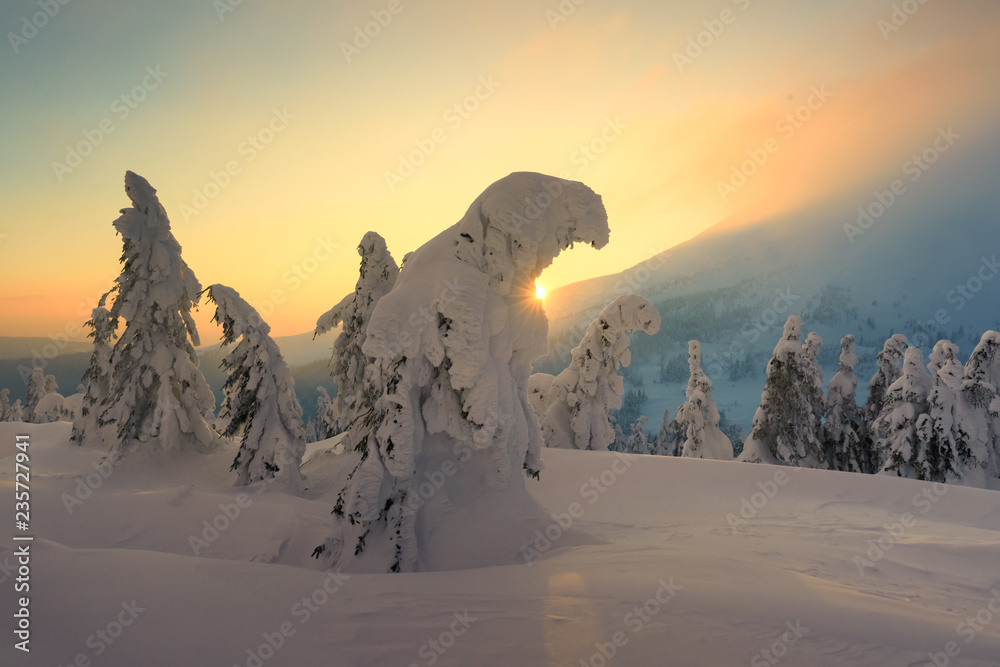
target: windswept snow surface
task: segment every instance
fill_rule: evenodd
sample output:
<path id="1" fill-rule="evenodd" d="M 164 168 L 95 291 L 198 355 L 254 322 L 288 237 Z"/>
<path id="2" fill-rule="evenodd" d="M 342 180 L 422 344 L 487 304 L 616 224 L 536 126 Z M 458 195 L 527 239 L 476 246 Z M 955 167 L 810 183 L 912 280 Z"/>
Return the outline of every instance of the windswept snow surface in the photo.
<path id="1" fill-rule="evenodd" d="M 328 533 L 331 496 L 353 462 L 329 441 L 312 445 L 304 468 L 305 497 L 298 498 L 266 488 L 232 489 L 228 467 L 233 451 L 183 452 L 169 466 L 150 467 L 139 457 L 127 459 L 105 478 L 94 466 L 103 456 L 101 450 L 69 445 L 69 423 L 0 425 L 0 486 L 9 528 L 0 550 L 3 619 L 0 664 L 44 666 L 79 664 L 122 666 L 445 666 L 858 665 L 913 667 L 931 665 L 1000 666 L 1000 493 L 889 477 L 690 459 L 545 449 L 542 481 L 528 481 L 531 494 L 557 517 L 528 551 L 529 564 L 411 574 L 329 574 L 308 553 Z M 15 435 L 31 436 L 30 655 L 12 648 L 15 570 L 13 509 Z M 205 540 L 194 555 L 191 536 Z"/>

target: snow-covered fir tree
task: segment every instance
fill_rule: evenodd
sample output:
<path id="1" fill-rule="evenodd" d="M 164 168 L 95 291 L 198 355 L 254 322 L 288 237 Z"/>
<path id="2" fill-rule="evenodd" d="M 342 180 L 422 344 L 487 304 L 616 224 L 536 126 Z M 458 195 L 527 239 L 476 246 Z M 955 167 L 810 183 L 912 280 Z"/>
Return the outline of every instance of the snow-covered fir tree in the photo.
<path id="1" fill-rule="evenodd" d="M 810 406 L 810 410 L 814 418 L 817 439 L 821 439 L 821 421 L 826 409 L 826 398 L 823 388 L 824 372 L 818 361 L 818 357 L 822 346 L 822 339 L 817 332 L 810 332 L 803 342 L 800 360 L 804 380 L 800 389 Z"/>
<path id="2" fill-rule="evenodd" d="M 909 347 L 905 350 L 901 376 L 891 384 L 886 392 L 881 413 L 875 423 L 876 445 L 880 458 L 886 461 L 882 472 L 914 479 L 931 480 L 938 462 L 927 438 L 929 431 L 928 399 L 933 381 L 924 364 L 924 354 L 916 347 Z"/>
<path id="3" fill-rule="evenodd" d="M 332 436 L 326 434 L 336 430 L 335 425 L 335 418 L 332 413 L 332 403 L 328 392 L 325 387 L 317 386 L 316 410 L 313 419 L 309 421 L 306 427 L 306 442 L 310 443 L 325 439 Z"/>
<path id="4" fill-rule="evenodd" d="M 525 489 L 525 476 L 539 475 L 541 436 L 526 395 L 532 362 L 546 352 L 547 323 L 534 289 L 534 281 L 561 251 L 578 242 L 604 247 L 610 234 L 601 198 L 583 184 L 539 174 L 515 173 L 491 185 L 474 201 L 461 220 L 408 256 L 391 292 L 378 301 L 371 315 L 362 352 L 380 365 L 381 395 L 353 424 L 348 434 L 361 458 L 335 503 L 333 535 L 313 553 L 332 565 L 398 571 L 438 568 L 473 562 L 514 562 L 535 530 L 551 521 Z"/>
<path id="5" fill-rule="evenodd" d="M 767 378 L 759 407 L 755 414 L 751 433 L 748 437 L 739 461 L 755 463 L 780 463 L 802 467 L 821 467 L 825 465 L 824 451 L 819 439 L 819 428 L 822 414 L 813 414 L 814 397 L 813 392 L 817 379 L 801 340 L 802 319 L 793 314 L 787 319 L 781 338 L 767 367 Z"/>
<path id="6" fill-rule="evenodd" d="M 648 419 L 645 415 L 641 415 L 631 426 L 630 433 L 625 441 L 624 446 L 621 451 L 634 454 L 651 454 L 651 444 L 645 430 Z"/>
<path id="7" fill-rule="evenodd" d="M 731 442 L 722 432 L 719 427 L 720 416 L 711 393 L 712 384 L 701 368 L 700 343 L 696 340 L 691 340 L 688 347 L 690 376 L 686 391 L 687 401 L 678 408 L 676 421 L 685 431 L 685 438 L 682 449 L 682 456 L 692 458 L 727 460 L 733 460 L 733 448 Z"/>
<path id="8" fill-rule="evenodd" d="M 261 481 L 275 481 L 287 492 L 297 494 L 301 491 L 300 467 L 305 448 L 305 433 L 302 422 L 302 410 L 294 391 L 294 381 L 276 343 L 271 337 L 269 325 L 263 321 L 258 312 L 233 289 L 216 283 L 206 289 L 209 301 L 217 305 L 213 320 L 223 328 L 222 346 L 232 348 L 221 363 L 228 376 L 222 387 L 224 398 L 214 427 L 225 437 L 239 437 L 240 447 L 230 469 L 237 472 L 237 487 Z"/>
<path id="9" fill-rule="evenodd" d="M 7 421 L 12 422 L 24 422 L 24 414 L 20 398 L 19 400 L 18 398 L 12 406 L 11 406 Z"/>
<path id="10" fill-rule="evenodd" d="M 107 309 L 102 305 L 92 309 L 91 318 L 85 325 L 90 329 L 89 338 L 93 339 L 93 348 L 89 365 L 82 378 L 87 382 L 79 413 L 74 421 L 72 443 L 79 445 L 86 443 L 102 447 L 111 445 L 114 441 L 115 434 L 106 427 L 99 424 L 98 417 L 109 395 L 112 372 L 111 358 L 113 338 L 117 329 L 117 321 L 111 317 Z"/>
<path id="11" fill-rule="evenodd" d="M 45 376 L 42 368 L 36 366 L 29 377 L 26 392 L 26 399 L 23 409 L 23 418 L 25 422 L 32 423 L 37 423 L 36 408 L 39 402 L 45 396 Z"/>
<path id="12" fill-rule="evenodd" d="M 870 439 L 864 437 L 864 422 L 861 408 L 857 405 L 856 394 L 858 381 L 854 370 L 859 360 L 855 352 L 855 338 L 848 333 L 842 339 L 837 371 L 828 383 L 825 416 L 822 433 L 826 459 L 831 469 L 845 471 L 871 474 L 872 453 L 870 449 Z"/>
<path id="13" fill-rule="evenodd" d="M 1000 333 L 991 330 L 984 333 L 965 365 L 962 384 L 962 396 L 970 411 L 966 418 L 969 438 L 968 442 L 971 453 L 980 463 L 988 477 L 1000 477 Z"/>
<path id="14" fill-rule="evenodd" d="M 606 450 L 615 440 L 615 435 L 609 420 L 608 411 L 621 408 L 624 382 L 618 368 L 630 364 L 629 334 L 641 330 L 651 335 L 659 330 L 660 318 L 656 308 L 641 296 L 625 295 L 614 299 L 590 325 L 578 346 L 572 350 L 570 365 L 553 379 L 549 392 L 549 406 L 540 423 L 545 445 L 549 447 Z"/>
<path id="15" fill-rule="evenodd" d="M 9 401 L 9 388 L 2 388 L 0 391 L 0 422 L 4 422 L 9 421 L 11 407 Z"/>
<path id="16" fill-rule="evenodd" d="M 865 426 L 865 432 L 861 435 L 868 440 L 862 446 L 862 451 L 870 451 L 874 458 L 864 467 L 874 473 L 880 471 L 885 464 L 885 460 L 875 444 L 878 438 L 876 423 L 881 414 L 887 390 L 901 375 L 903 358 L 908 345 L 906 337 L 902 334 L 894 334 L 884 343 L 883 350 L 875 357 L 878 369 L 871 379 L 868 386 L 868 396 L 862 409 Z"/>
<path id="17" fill-rule="evenodd" d="M 959 350 L 956 345 L 947 340 L 941 340 L 935 345 L 929 358 L 928 369 L 932 378 L 932 387 L 928 397 L 927 419 L 921 422 L 920 438 L 927 450 L 926 478 L 933 481 L 985 487 L 985 473 L 979 462 L 985 462 L 986 451 L 973 452 L 971 434 L 982 421 L 974 408 L 968 402 L 962 391 L 964 369 L 957 359 Z"/>
<path id="18" fill-rule="evenodd" d="M 46 394 L 58 392 L 59 387 L 55 376 L 50 374 L 45 376 L 44 386 L 43 390 L 44 394 Z"/>
<path id="19" fill-rule="evenodd" d="M 686 428 L 670 417 L 670 413 L 669 409 L 665 409 L 661 424 L 660 429 L 656 438 L 654 453 L 661 456 L 681 456 L 683 445 L 686 439 Z"/>
<path id="20" fill-rule="evenodd" d="M 110 457 L 116 461 L 137 447 L 147 451 L 165 451 L 175 448 L 204 450 L 217 445 L 218 437 L 205 418 L 206 411 L 214 410 L 214 396 L 198 365 L 195 347 L 200 342 L 191 312 L 199 297 L 201 285 L 181 257 L 181 248 L 171 232 L 169 220 L 152 187 L 145 179 L 129 171 L 125 177 L 125 190 L 132 203 L 113 224 L 123 239 L 122 271 L 111 292 L 115 297 L 108 314 L 112 319 L 126 321 L 125 328 L 113 347 L 110 360 L 112 368 L 107 396 L 97 422 L 112 427 L 115 436 Z"/>
<path id="21" fill-rule="evenodd" d="M 377 302 L 391 290 L 399 273 L 399 268 L 387 248 L 385 240 L 377 233 L 370 231 L 364 235 L 357 250 L 361 257 L 360 274 L 354 290 L 318 319 L 314 336 L 321 335 L 342 324 L 341 332 L 334 342 L 330 364 L 331 374 L 337 385 L 337 392 L 332 404 L 335 421 L 330 429 L 326 421 L 320 439 L 328 438 L 345 429 L 358 413 L 367 410 L 373 404 L 382 388 L 380 381 L 365 383 L 365 374 L 372 368 L 371 361 L 362 348 L 366 338 L 368 323 Z"/>

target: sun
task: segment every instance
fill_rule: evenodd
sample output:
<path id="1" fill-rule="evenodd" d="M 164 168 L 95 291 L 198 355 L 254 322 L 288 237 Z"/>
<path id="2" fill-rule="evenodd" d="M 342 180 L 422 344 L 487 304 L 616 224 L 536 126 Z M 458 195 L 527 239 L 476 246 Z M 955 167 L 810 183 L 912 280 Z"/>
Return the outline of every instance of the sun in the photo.
<path id="1" fill-rule="evenodd" d="M 540 285 L 536 285 L 536 297 L 543 300 L 546 294 L 546 289 Z"/>

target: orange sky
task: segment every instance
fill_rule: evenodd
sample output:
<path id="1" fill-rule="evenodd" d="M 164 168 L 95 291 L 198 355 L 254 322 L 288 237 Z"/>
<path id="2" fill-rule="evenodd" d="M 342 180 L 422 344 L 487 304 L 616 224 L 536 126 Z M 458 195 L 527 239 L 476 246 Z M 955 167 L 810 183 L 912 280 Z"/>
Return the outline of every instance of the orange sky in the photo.
<path id="1" fill-rule="evenodd" d="M 728 218 L 753 221 L 786 212 L 892 173 L 945 125 L 974 138 L 997 124 L 1000 51 L 995 35 L 1000 6 L 986 1 L 924 4 L 895 31 L 882 34 L 894 2 L 728 1 L 711 3 L 585 3 L 563 18 L 556 3 L 516 1 L 486 8 L 457 2 L 399 4 L 400 11 L 348 62 L 343 45 L 389 4 L 374 1 L 347 8 L 317 1 L 275 5 L 245 3 L 219 17 L 211 2 L 184 7 L 122 0 L 91 6 L 69 4 L 28 42 L 11 45 L 0 66 L 3 83 L 0 239 L 0 336 L 81 335 L 86 314 L 117 274 L 121 246 L 110 223 L 127 203 L 121 179 L 128 168 L 144 176 L 158 189 L 187 262 L 204 285 L 221 281 L 258 306 L 278 336 L 311 331 L 316 318 L 353 288 L 358 268 L 357 243 L 368 229 L 382 233 L 397 260 L 455 221 L 488 184 L 514 170 L 541 171 L 583 181 L 604 197 L 613 233 L 604 250 L 577 249 L 563 254 L 539 281 L 549 288 L 629 267 Z M 769 144 L 772 151 L 745 184 L 723 198 L 718 188 L 740 164 Z M 0 25 L 14 31 L 37 7 L 19 0 L 0 8 Z M 406 179 L 385 176 L 422 145 L 426 154 Z M 96 144 L 71 172 L 56 165 L 80 142 Z M 707 47 L 679 68 L 677 55 L 700 37 Z M 205 343 L 215 342 L 205 306 L 198 317 Z M 797 124 L 782 119 L 799 111 Z"/>

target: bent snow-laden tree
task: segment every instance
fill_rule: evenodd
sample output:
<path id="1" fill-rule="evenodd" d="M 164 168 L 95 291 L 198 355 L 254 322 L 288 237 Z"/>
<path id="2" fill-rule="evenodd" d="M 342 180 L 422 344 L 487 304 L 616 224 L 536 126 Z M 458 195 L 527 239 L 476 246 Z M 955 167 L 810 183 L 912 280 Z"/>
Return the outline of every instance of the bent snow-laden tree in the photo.
<path id="1" fill-rule="evenodd" d="M 623 377 L 618 373 L 620 367 L 629 365 L 631 357 L 629 334 L 641 329 L 651 335 L 659 331 L 660 317 L 656 308 L 645 299 L 635 295 L 623 295 L 612 301 L 589 326 L 579 345 L 571 351 L 571 364 L 553 379 L 547 393 L 548 408 L 539 422 L 546 447 L 592 450 L 606 450 L 615 440 L 615 434 L 609 419 L 609 411 L 621 408 L 624 391 Z"/>
<path id="2" fill-rule="evenodd" d="M 858 360 L 855 350 L 855 338 L 848 333 L 841 340 L 841 351 L 837 371 L 828 383 L 825 417 L 822 434 L 826 458 L 830 468 L 836 470 L 871 474 L 876 471 L 871 469 L 872 454 L 870 450 L 870 440 L 864 436 L 864 422 L 861 410 L 856 401 L 857 378 L 854 370 Z"/>
<path id="3" fill-rule="evenodd" d="M 92 329 L 88 337 L 93 339 L 94 345 L 89 366 L 82 377 L 87 383 L 79 413 L 74 421 L 72 441 L 76 445 L 91 444 L 101 447 L 111 445 L 114 440 L 113 435 L 107 432 L 107 427 L 101 427 L 98 422 L 98 416 L 109 394 L 112 371 L 111 361 L 112 343 L 117 327 L 117 322 L 102 305 L 92 310 L 91 319 L 85 324 Z"/>
<path id="4" fill-rule="evenodd" d="M 200 341 L 191 312 L 202 290 L 199 282 L 181 257 L 181 247 L 171 232 L 169 220 L 152 187 L 145 179 L 129 171 L 125 177 L 125 190 L 132 203 L 113 224 L 123 239 L 122 271 L 111 291 L 116 296 L 109 312 L 110 318 L 126 321 L 126 327 L 112 349 L 110 363 L 112 367 L 107 399 L 98 417 L 100 426 L 110 425 L 115 435 L 110 457 L 116 461 L 135 448 L 164 451 L 175 448 L 204 450 L 215 445 L 219 438 L 205 420 L 205 412 L 215 410 L 214 396 L 198 365 L 195 347 Z"/>
<path id="5" fill-rule="evenodd" d="M 325 333 L 343 323 L 343 328 L 334 343 L 330 366 L 332 375 L 338 387 L 332 406 L 337 428 L 328 428 L 317 434 L 321 440 L 347 428 L 360 408 L 371 407 L 382 388 L 378 382 L 365 383 L 365 374 L 371 361 L 362 348 L 366 338 L 367 327 L 376 303 L 391 290 L 400 271 L 387 248 L 385 240 L 378 234 L 370 231 L 364 235 L 357 250 L 361 258 L 360 275 L 354 291 L 346 296 L 335 306 L 318 319 L 314 337 Z"/>
<path id="6" fill-rule="evenodd" d="M 682 457 L 723 460 L 734 460 L 732 443 L 719 428 L 720 416 L 711 393 L 712 384 L 701 368 L 700 342 L 693 340 L 689 343 L 689 357 L 690 377 L 686 392 L 688 400 L 678 408 L 676 421 L 685 431 L 686 436 L 682 450 Z"/>
<path id="7" fill-rule="evenodd" d="M 782 336 L 767 367 L 767 378 L 760 404 L 754 416 L 752 431 L 746 442 L 739 460 L 744 462 L 782 464 L 804 467 L 823 467 L 824 453 L 819 440 L 819 428 L 822 415 L 812 412 L 816 404 L 815 385 L 822 382 L 815 372 L 814 350 L 818 348 L 818 338 L 811 333 L 804 346 L 801 340 L 802 319 L 793 314 L 786 322 Z"/>
<path id="8" fill-rule="evenodd" d="M 969 447 L 988 477 L 1000 477 L 1000 332 L 990 330 L 984 333 L 965 365 L 961 389 L 963 401 L 970 407 L 968 417 Z"/>
<path id="9" fill-rule="evenodd" d="M 538 475 L 541 434 L 528 402 L 527 387 L 532 362 L 546 352 L 547 323 L 532 285 L 537 277 L 561 251 L 580 241 L 601 248 L 608 242 L 607 218 L 601 199 L 583 184 L 533 173 L 514 173 L 488 187 L 473 203 L 461 220 L 409 255 L 391 292 L 379 300 L 371 315 L 363 350 L 380 368 L 384 391 L 367 413 L 353 423 L 361 459 L 335 503 L 333 536 L 313 552 L 330 563 L 356 569 L 403 571 L 450 568 L 515 561 L 536 530 L 551 521 L 525 490 L 525 474 Z"/>
<path id="10" fill-rule="evenodd" d="M 240 436 L 240 447 L 230 469 L 237 472 L 237 487 L 260 481 L 276 481 L 287 493 L 298 494 L 301 490 L 300 466 L 305 450 L 305 433 L 302 422 L 302 409 L 295 396 L 293 379 L 276 343 L 269 335 L 270 329 L 255 309 L 234 290 L 223 285 L 216 284 L 207 288 L 208 299 L 217 305 L 213 320 L 223 328 L 222 346 L 236 345 L 220 363 L 229 374 L 222 388 L 224 396 L 215 427 L 225 437 Z"/>

